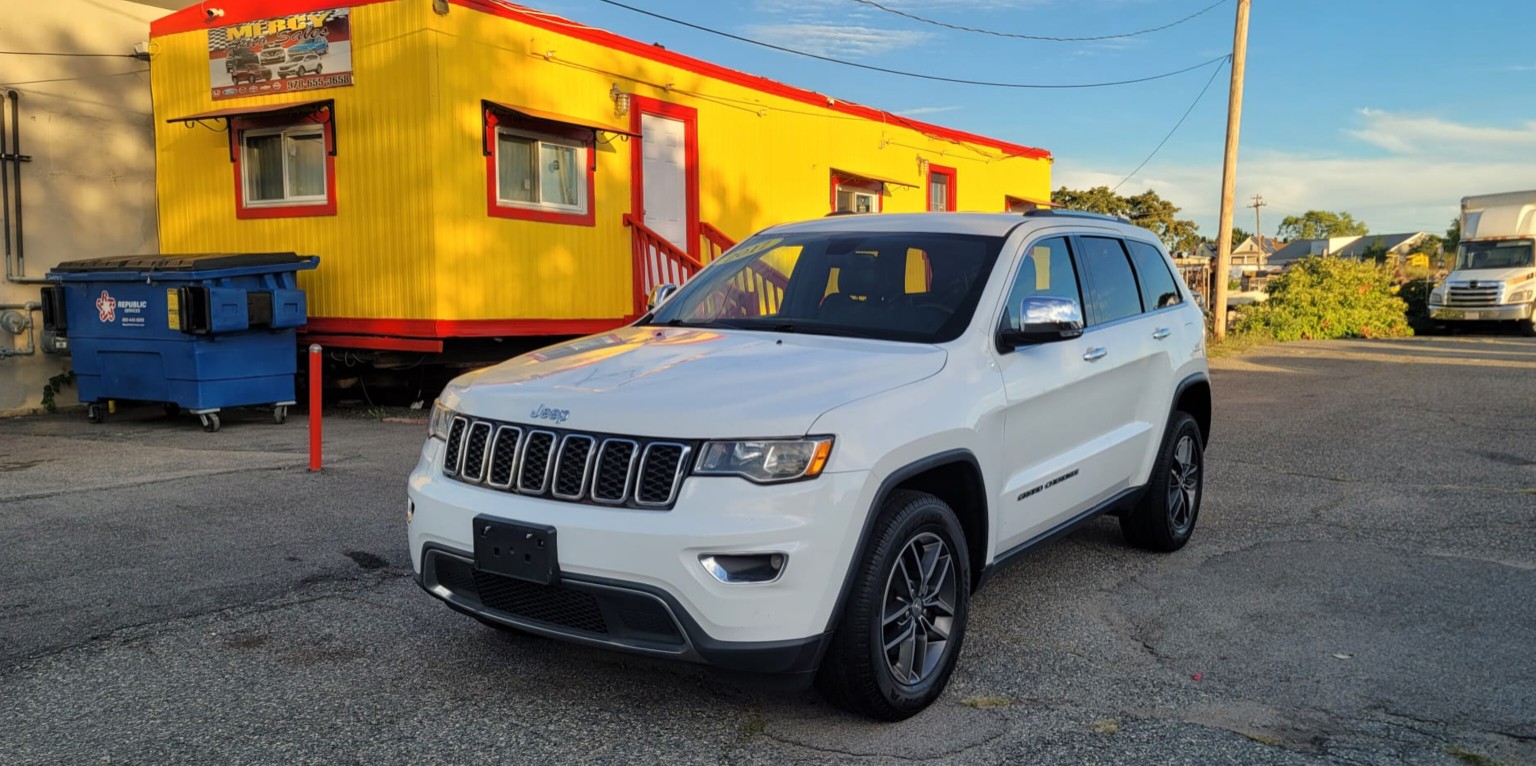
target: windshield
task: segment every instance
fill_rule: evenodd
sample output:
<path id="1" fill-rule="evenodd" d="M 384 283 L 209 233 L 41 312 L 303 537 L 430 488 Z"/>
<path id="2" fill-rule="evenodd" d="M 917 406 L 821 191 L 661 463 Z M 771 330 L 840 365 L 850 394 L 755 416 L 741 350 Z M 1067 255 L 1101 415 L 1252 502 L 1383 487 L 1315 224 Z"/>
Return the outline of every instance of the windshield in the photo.
<path id="1" fill-rule="evenodd" d="M 719 257 L 655 312 L 650 324 L 852 336 L 930 343 L 954 340 L 969 323 L 1003 241 L 1001 237 L 922 233 L 821 232 L 798 234 L 759 234 Z"/>
<path id="2" fill-rule="evenodd" d="M 1522 267 L 1536 265 L 1536 251 L 1531 240 L 1508 240 L 1502 241 L 1462 242 L 1454 269 L 1459 270 L 1494 269 Z"/>

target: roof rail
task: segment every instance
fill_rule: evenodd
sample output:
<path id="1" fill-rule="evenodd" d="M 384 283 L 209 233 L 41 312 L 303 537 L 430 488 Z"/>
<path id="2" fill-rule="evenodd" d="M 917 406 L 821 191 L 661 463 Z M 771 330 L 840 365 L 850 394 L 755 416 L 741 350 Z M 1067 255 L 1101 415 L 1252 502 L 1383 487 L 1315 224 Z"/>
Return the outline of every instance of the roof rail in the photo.
<path id="1" fill-rule="evenodd" d="M 1085 218 L 1110 221 L 1128 224 L 1132 223 L 1130 219 L 1124 216 L 1103 214 L 1084 211 L 1057 209 L 1036 209 L 1022 213 L 1025 218 L 1043 218 L 1062 217 Z"/>

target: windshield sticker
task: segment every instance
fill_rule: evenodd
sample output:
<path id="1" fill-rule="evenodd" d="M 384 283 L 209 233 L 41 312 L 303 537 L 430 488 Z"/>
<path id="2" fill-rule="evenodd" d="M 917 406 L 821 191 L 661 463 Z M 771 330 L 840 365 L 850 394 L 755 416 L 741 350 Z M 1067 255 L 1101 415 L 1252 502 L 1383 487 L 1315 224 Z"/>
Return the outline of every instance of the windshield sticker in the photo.
<path id="1" fill-rule="evenodd" d="M 715 260 L 729 262 L 753 256 L 769 250 L 783 243 L 783 238 L 770 238 L 764 240 L 751 242 L 733 249 Z"/>

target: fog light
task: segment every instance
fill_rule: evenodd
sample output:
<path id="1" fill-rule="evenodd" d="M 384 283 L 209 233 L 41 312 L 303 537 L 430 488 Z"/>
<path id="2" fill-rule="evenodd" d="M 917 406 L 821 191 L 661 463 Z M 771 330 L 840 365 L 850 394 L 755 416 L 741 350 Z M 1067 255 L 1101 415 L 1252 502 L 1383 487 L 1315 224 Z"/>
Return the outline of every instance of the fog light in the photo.
<path id="1" fill-rule="evenodd" d="M 414 500 L 407 499 L 407 512 L 406 517 L 408 525 L 413 521 L 415 508 L 414 508 Z"/>
<path id="2" fill-rule="evenodd" d="M 771 583 L 780 578 L 787 564 L 787 555 L 780 553 L 763 553 L 759 554 L 708 554 L 700 556 L 700 561 L 704 568 L 719 582 L 730 584 Z"/>

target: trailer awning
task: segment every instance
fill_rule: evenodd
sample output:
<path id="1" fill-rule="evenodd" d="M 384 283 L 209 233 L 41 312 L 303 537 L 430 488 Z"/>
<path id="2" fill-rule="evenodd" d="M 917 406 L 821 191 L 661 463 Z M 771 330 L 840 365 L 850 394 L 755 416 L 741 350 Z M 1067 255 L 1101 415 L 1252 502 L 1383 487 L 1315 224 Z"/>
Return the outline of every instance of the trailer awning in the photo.
<path id="1" fill-rule="evenodd" d="M 919 186 L 915 183 L 890 178 L 879 175 L 855 171 L 833 168 L 832 172 L 840 178 L 847 180 L 871 182 L 915 188 Z"/>
<path id="2" fill-rule="evenodd" d="M 182 123 L 190 127 L 195 123 L 200 124 L 204 121 L 225 121 L 225 131 L 229 133 L 230 161 L 234 163 L 238 141 L 229 123 L 235 118 L 297 116 L 310 116 L 323 113 L 323 117 L 316 119 L 311 117 L 310 121 L 320 124 L 328 124 L 331 129 L 327 131 L 327 153 L 334 157 L 337 153 L 336 142 L 334 99 L 254 105 L 227 108 L 166 119 L 167 123 Z"/>
<path id="3" fill-rule="evenodd" d="M 486 100 L 482 102 L 487 109 L 493 110 L 512 117 L 564 124 L 589 129 L 595 131 L 631 137 L 638 137 L 640 135 L 627 129 L 604 123 L 596 120 L 571 116 L 543 110 Z"/>

